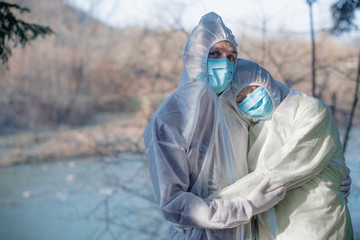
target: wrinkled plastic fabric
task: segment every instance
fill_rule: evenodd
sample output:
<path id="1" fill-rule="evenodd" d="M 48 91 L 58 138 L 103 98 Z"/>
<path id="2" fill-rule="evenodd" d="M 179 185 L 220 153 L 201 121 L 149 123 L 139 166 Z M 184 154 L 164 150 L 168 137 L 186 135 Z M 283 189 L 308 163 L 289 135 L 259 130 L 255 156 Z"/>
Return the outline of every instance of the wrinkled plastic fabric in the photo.
<path id="1" fill-rule="evenodd" d="M 288 190 L 284 199 L 276 206 L 267 212 L 257 215 L 259 239 L 353 239 L 353 233 L 351 221 L 344 195 L 340 190 L 341 181 L 347 178 L 346 168 L 337 125 L 326 106 L 320 101 L 304 93 L 290 89 L 272 79 L 266 70 L 254 63 L 239 60 L 233 86 L 241 86 L 233 91 L 232 101 L 234 102 L 236 94 L 244 87 L 250 84 L 265 86 L 273 98 L 281 101 L 273 103 L 276 108 L 269 120 L 253 123 L 249 129 L 249 142 L 248 163 L 250 174 L 224 189 L 213 194 L 210 198 L 229 199 L 240 196 L 246 197 L 260 182 L 265 176 L 269 176 L 271 180 L 269 191 L 286 184 Z M 249 65 L 253 66 L 253 76 L 249 76 Z M 244 116 L 239 109 L 239 115 Z M 265 83 L 269 80 L 273 83 Z"/>
<path id="2" fill-rule="evenodd" d="M 210 48 L 217 42 L 227 40 L 237 45 L 230 30 L 226 28 L 219 16 L 212 12 L 204 16 L 191 34 L 186 45 L 183 58 L 184 64 L 184 70 L 180 79 L 177 90 L 165 100 L 153 115 L 143 134 L 146 151 L 146 156 L 156 198 L 164 218 L 170 222 L 169 239 L 252 239 L 251 225 L 252 209 L 248 201 L 238 197 L 228 200 L 218 199 L 210 200 L 206 199 L 212 193 L 233 183 L 248 173 L 246 158 L 248 131 L 244 120 L 230 116 L 234 111 L 230 108 L 221 108 L 222 102 L 208 83 L 207 68 L 207 58 Z M 231 134 L 228 130 L 231 124 L 236 125 L 236 134 Z M 236 161 L 239 157 L 246 161 Z"/>

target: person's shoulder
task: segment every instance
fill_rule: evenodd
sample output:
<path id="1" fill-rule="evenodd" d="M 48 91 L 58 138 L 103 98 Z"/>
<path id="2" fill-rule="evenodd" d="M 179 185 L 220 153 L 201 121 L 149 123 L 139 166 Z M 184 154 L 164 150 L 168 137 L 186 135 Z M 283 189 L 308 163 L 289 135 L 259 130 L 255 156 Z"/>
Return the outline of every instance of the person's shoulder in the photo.
<path id="1" fill-rule="evenodd" d="M 183 125 L 182 122 L 186 121 L 186 117 L 191 110 L 192 105 L 190 101 L 185 99 L 183 95 L 183 91 L 178 90 L 173 93 L 160 105 L 151 118 L 148 124 L 148 128 L 153 128 L 155 131 L 166 128 L 168 129 L 170 128 L 174 131 L 181 131 L 180 127 Z"/>
<path id="2" fill-rule="evenodd" d="M 181 111 L 178 104 L 178 99 L 177 95 L 173 93 L 173 94 L 168 97 L 158 108 L 153 115 L 149 121 L 143 133 L 145 145 L 149 145 L 153 138 L 159 141 L 168 142 L 174 141 L 177 139 L 182 139 L 181 135 L 181 131 L 179 122 L 181 118 Z"/>
<path id="3" fill-rule="evenodd" d="M 302 100 L 305 103 L 319 107 L 323 107 L 322 108 L 326 107 L 326 104 L 320 99 L 311 95 L 301 91 L 295 90 L 299 95 L 299 96 Z"/>
<path id="4" fill-rule="evenodd" d="M 203 86 L 194 86 L 176 90 L 173 94 L 168 97 L 159 107 L 153 115 L 148 124 L 144 133 L 144 136 L 154 136 L 158 139 L 170 139 L 183 142 L 184 146 L 188 146 L 188 144 L 192 139 L 194 127 L 199 121 L 199 116 L 211 116 L 216 113 L 219 106 L 216 99 L 217 98 L 214 92 L 210 92 Z"/>
<path id="5" fill-rule="evenodd" d="M 176 92 L 172 94 L 167 98 L 166 98 L 164 102 L 163 101 L 153 115 L 149 122 L 149 123 L 153 124 L 160 123 L 165 124 L 168 122 L 170 123 L 174 121 L 174 119 L 177 119 L 176 115 L 179 115 L 181 111 L 180 112 L 179 106 L 179 102 L 181 98 L 176 94 Z"/>
<path id="6" fill-rule="evenodd" d="M 310 114 L 309 116 L 321 114 L 327 114 L 329 111 L 325 103 L 321 100 L 304 92 L 292 89 L 290 94 L 289 95 L 289 100 L 291 100 L 292 106 L 296 107 L 297 109 L 298 114 L 302 115 L 303 114 Z"/>

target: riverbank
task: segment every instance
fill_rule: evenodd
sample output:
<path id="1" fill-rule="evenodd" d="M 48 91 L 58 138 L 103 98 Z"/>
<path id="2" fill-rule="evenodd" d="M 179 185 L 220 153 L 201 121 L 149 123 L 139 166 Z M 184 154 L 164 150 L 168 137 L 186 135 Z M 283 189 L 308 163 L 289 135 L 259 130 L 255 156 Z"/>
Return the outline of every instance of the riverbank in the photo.
<path id="1" fill-rule="evenodd" d="M 71 159 L 89 156 L 100 156 L 115 155 L 124 152 L 143 152 L 144 148 L 143 144 L 142 133 L 146 123 L 142 118 L 137 115 L 128 117 L 109 120 L 103 122 L 80 128 L 60 128 L 49 131 L 25 133 L 19 133 L 14 135 L 0 136 L 0 166 L 7 166 L 15 164 L 33 162 L 39 162 L 60 159 Z"/>
<path id="2" fill-rule="evenodd" d="M 145 118 L 139 114 L 118 114 L 110 117 L 105 114 L 100 116 L 98 120 L 91 125 L 86 126 L 79 128 L 67 128 L 61 127 L 51 130 L 39 132 L 23 132 L 11 135 L 0 135 L 0 167 L 23 163 L 50 161 L 60 159 L 72 159 L 88 157 L 105 156 L 113 156 L 123 152 L 128 152 L 143 153 L 145 149 L 143 142 L 142 134 L 147 122 Z M 358 133 L 360 126 L 354 125 L 352 131 Z M 354 139 L 357 135 L 351 132 L 350 138 Z M 342 136 L 345 133 L 344 128 L 340 128 Z M 355 149 L 347 149 L 351 152 Z"/>

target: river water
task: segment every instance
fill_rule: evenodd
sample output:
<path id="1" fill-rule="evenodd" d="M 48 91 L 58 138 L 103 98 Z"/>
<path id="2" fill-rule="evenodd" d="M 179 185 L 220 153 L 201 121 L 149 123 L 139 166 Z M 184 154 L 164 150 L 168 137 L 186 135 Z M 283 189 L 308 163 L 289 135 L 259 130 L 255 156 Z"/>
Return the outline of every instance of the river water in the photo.
<path id="1" fill-rule="evenodd" d="M 166 239 L 167 225 L 157 210 L 157 206 L 153 199 L 152 187 L 150 182 L 145 159 L 142 155 L 130 153 L 124 153 L 114 157 L 104 157 L 26 164 L 0 168 L 0 240 L 40 240 L 59 239 L 63 240 L 100 239 L 135 239 Z M 351 215 L 355 232 L 355 239 L 360 239 L 360 127 L 356 127 L 352 132 L 346 155 L 346 162 L 351 171 L 351 176 L 353 180 L 351 193 L 348 205 Z"/>

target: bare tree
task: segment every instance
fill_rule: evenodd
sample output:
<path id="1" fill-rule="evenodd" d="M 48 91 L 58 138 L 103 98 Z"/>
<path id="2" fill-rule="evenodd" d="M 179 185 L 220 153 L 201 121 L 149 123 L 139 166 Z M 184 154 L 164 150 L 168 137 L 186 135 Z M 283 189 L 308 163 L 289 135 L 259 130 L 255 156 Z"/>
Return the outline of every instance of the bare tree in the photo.
<path id="1" fill-rule="evenodd" d="M 347 32 L 358 29 L 358 25 L 354 24 L 355 15 L 355 11 L 360 9 L 360 0 L 347 0 L 345 1 L 338 1 L 333 4 L 331 8 L 332 12 L 332 15 L 334 22 L 333 28 L 331 29 L 333 34 L 339 35 L 343 33 L 343 32 Z M 360 76 L 360 48 L 359 50 L 359 54 L 358 58 L 357 71 L 356 84 L 353 102 L 347 127 L 344 140 L 343 149 L 345 153 L 346 148 L 352 126 L 353 119 L 355 114 L 355 110 L 357 105 L 359 88 Z"/>
<path id="2" fill-rule="evenodd" d="M 312 51 L 312 61 L 311 65 L 312 71 L 312 95 L 315 96 L 316 96 L 316 69 L 315 65 L 316 63 L 315 50 L 316 46 L 315 39 L 313 21 L 313 15 L 312 4 L 318 0 L 306 0 L 309 7 L 310 28 L 311 33 Z"/>
<path id="3" fill-rule="evenodd" d="M 344 140 L 343 149 L 345 153 L 346 149 L 346 148 L 349 137 L 349 134 L 351 130 L 352 126 L 353 119 L 355 114 L 355 110 L 357 105 L 358 99 L 359 90 L 360 78 L 360 49 L 359 51 L 357 73 L 356 81 L 356 85 L 354 94 L 354 98 L 351 110 L 350 117 L 348 123 Z"/>

